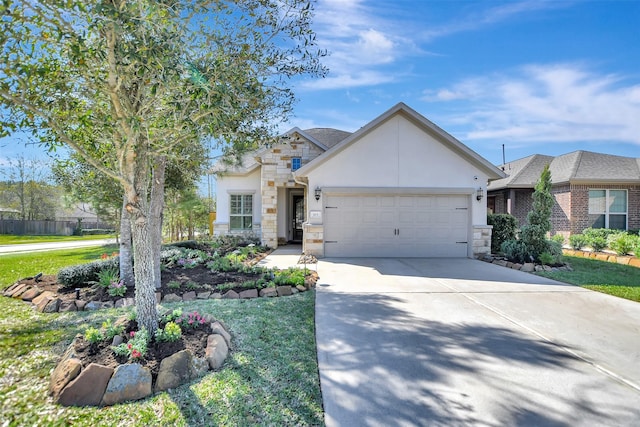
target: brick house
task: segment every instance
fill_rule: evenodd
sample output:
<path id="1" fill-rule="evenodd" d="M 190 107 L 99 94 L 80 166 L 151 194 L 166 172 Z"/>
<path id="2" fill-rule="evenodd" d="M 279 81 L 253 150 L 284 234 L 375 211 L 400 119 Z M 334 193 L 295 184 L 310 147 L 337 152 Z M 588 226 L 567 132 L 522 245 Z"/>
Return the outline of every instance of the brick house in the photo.
<path id="1" fill-rule="evenodd" d="M 498 166 L 507 174 L 506 178 L 493 181 L 488 185 L 488 208 L 491 213 L 510 213 L 518 219 L 520 225 L 526 224 L 527 213 L 532 209 L 532 195 L 536 184 L 545 165 L 549 164 L 552 183 L 552 191 L 555 201 L 552 213 L 552 235 L 561 234 L 566 237 L 573 234 L 579 234 L 587 227 L 632 230 L 640 229 L 640 159 L 579 150 L 556 157 L 536 154 Z"/>
<path id="2" fill-rule="evenodd" d="M 491 227 L 486 225 L 486 182 L 505 176 L 499 169 L 405 104 L 399 103 L 354 133 L 324 128 L 306 129 L 294 128 L 283 134 L 276 144 L 245 156 L 240 167 L 228 168 L 221 163 L 215 165 L 217 210 L 213 234 L 253 233 L 260 237 L 262 243 L 274 248 L 285 242 L 302 243 L 304 252 L 318 256 L 426 256 L 473 257 L 490 251 Z"/>

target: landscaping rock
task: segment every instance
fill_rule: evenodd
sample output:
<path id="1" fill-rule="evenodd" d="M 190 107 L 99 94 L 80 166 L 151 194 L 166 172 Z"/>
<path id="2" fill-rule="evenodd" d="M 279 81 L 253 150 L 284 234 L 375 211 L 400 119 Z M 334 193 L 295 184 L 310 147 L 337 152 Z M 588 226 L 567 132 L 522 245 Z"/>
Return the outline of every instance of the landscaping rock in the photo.
<path id="1" fill-rule="evenodd" d="M 168 294 L 163 297 L 162 302 L 165 303 L 181 302 L 182 301 L 182 297 L 181 297 L 176 294 L 172 293 L 173 294 Z"/>
<path id="2" fill-rule="evenodd" d="M 112 301 L 104 301 L 106 302 L 102 302 L 101 308 L 105 309 L 114 308 L 114 302 Z"/>
<path id="3" fill-rule="evenodd" d="M 135 305 L 135 301 L 134 298 L 122 298 L 117 300 L 116 299 L 115 306 L 116 308 L 125 307 L 127 307 Z"/>
<path id="4" fill-rule="evenodd" d="M 535 265 L 532 263 L 526 263 L 522 265 L 521 271 L 526 272 L 533 272 L 535 269 Z"/>
<path id="5" fill-rule="evenodd" d="M 123 343 L 124 341 L 123 337 L 120 335 L 115 335 L 112 340 L 112 346 L 117 346 Z"/>
<path id="6" fill-rule="evenodd" d="M 239 294 L 236 292 L 232 290 L 230 290 L 221 296 L 224 299 L 239 299 Z"/>
<path id="7" fill-rule="evenodd" d="M 204 358 L 194 357 L 192 359 L 192 368 L 191 366 L 192 374 L 192 378 L 198 378 L 204 376 L 209 370 L 209 365 L 208 361 Z"/>
<path id="8" fill-rule="evenodd" d="M 152 394 L 152 378 L 151 373 L 148 368 L 144 367 L 137 363 L 120 365 L 115 370 L 106 388 L 101 404 L 103 406 L 108 406 L 127 401 L 142 399 Z"/>
<path id="9" fill-rule="evenodd" d="M 75 300 L 75 304 L 79 312 L 80 311 L 84 311 L 87 303 L 87 301 L 83 300 Z"/>
<path id="10" fill-rule="evenodd" d="M 14 288 L 9 294 L 8 296 L 12 297 L 13 298 L 19 298 L 21 294 L 27 290 L 28 289 L 28 285 L 24 284 L 20 284 Z"/>
<path id="11" fill-rule="evenodd" d="M 56 400 L 60 393 L 68 383 L 77 377 L 81 370 L 82 364 L 79 358 L 78 359 L 74 349 L 76 340 L 74 339 L 63 355 L 60 361 L 52 373 L 49 384 L 49 394 L 53 395 Z"/>
<path id="12" fill-rule="evenodd" d="M 182 384 L 190 380 L 192 377 L 193 354 L 188 350 L 183 350 L 166 358 L 161 361 L 155 387 L 155 392 L 163 391 L 168 389 L 177 387 Z"/>
<path id="13" fill-rule="evenodd" d="M 11 297 L 13 292 L 17 287 L 21 285 L 19 282 L 13 283 L 15 284 L 10 285 L 3 290 L 3 296 L 10 297 Z"/>
<path id="14" fill-rule="evenodd" d="M 65 406 L 98 406 L 101 402 L 105 391 L 114 370 L 105 366 L 94 363 L 91 363 L 87 368 L 81 371 L 79 375 L 64 388 L 55 402 Z"/>
<path id="15" fill-rule="evenodd" d="M 507 265 L 507 261 L 503 260 L 494 260 L 492 263 L 499 266 L 506 267 Z"/>
<path id="16" fill-rule="evenodd" d="M 228 347 L 225 340 L 221 335 L 217 334 L 213 334 L 208 336 L 207 342 L 207 346 L 205 352 L 205 357 L 208 362 L 211 369 L 216 369 L 220 368 L 223 364 L 228 355 Z"/>
<path id="17" fill-rule="evenodd" d="M 185 293 L 184 293 L 182 298 L 184 302 L 185 301 L 192 301 L 196 300 L 196 295 L 195 291 L 190 291 Z"/>
<path id="18" fill-rule="evenodd" d="M 283 286 L 279 286 L 276 288 L 277 294 L 279 297 L 283 296 L 287 296 L 292 295 L 291 286 L 287 285 Z"/>
<path id="19" fill-rule="evenodd" d="M 209 299 L 210 295 L 211 297 L 211 292 L 205 291 L 207 292 L 201 292 L 196 295 L 196 298 L 199 299 Z"/>
<path id="20" fill-rule="evenodd" d="M 216 334 L 221 335 L 224 339 L 228 347 L 230 347 L 231 341 L 231 336 L 221 323 L 216 321 L 217 322 L 215 322 L 211 324 L 211 328 L 214 334 Z"/>
<path id="21" fill-rule="evenodd" d="M 296 287 L 292 287 L 291 292 L 292 295 L 294 295 L 300 292 L 298 290 Z"/>
<path id="22" fill-rule="evenodd" d="M 239 298 L 242 299 L 251 299 L 256 298 L 258 297 L 258 293 L 257 289 L 249 289 L 241 292 L 240 291 Z"/>
<path id="23" fill-rule="evenodd" d="M 629 265 L 636 267 L 640 267 L 640 258 L 636 258 L 631 258 L 628 264 Z"/>
<path id="24" fill-rule="evenodd" d="M 20 298 L 24 301 L 32 301 L 32 300 L 43 292 L 42 290 L 36 287 L 30 287 L 32 288 L 28 288 L 25 292 L 21 294 Z"/>
<path id="25" fill-rule="evenodd" d="M 521 270 L 523 266 L 524 265 L 517 263 L 513 263 L 515 264 L 512 264 L 511 268 L 517 270 Z"/>
<path id="26" fill-rule="evenodd" d="M 274 297 L 278 296 L 277 291 L 275 287 L 269 287 L 267 288 L 261 289 L 259 293 L 260 297 Z"/>
<path id="27" fill-rule="evenodd" d="M 301 285 L 297 285 L 296 288 L 299 292 L 306 292 L 307 290 L 307 288 L 306 287 Z"/>
<path id="28" fill-rule="evenodd" d="M 55 313 L 59 311 L 60 305 L 62 301 L 60 298 L 53 298 L 46 304 L 42 311 L 44 313 Z"/>
<path id="29" fill-rule="evenodd" d="M 84 308 L 85 311 L 93 311 L 98 310 L 102 308 L 102 303 L 99 301 L 91 301 L 87 303 Z"/>
<path id="30" fill-rule="evenodd" d="M 210 294 L 209 300 L 210 299 L 220 299 L 222 298 L 222 294 L 217 292 Z"/>
<path id="31" fill-rule="evenodd" d="M 45 291 L 36 297 L 30 302 L 38 307 L 43 303 L 42 308 L 52 299 L 56 296 L 56 294 L 50 291 Z"/>
<path id="32" fill-rule="evenodd" d="M 73 312 L 78 311 L 78 309 L 75 303 L 75 301 L 61 301 L 58 311 L 61 312 Z"/>

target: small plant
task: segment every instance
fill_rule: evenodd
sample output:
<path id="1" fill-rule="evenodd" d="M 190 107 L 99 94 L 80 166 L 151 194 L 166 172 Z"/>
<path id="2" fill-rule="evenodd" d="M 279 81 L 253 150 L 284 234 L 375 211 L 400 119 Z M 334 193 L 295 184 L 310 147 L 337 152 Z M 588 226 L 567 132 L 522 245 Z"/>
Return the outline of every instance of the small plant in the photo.
<path id="1" fill-rule="evenodd" d="M 174 342 L 180 339 L 182 335 L 182 331 L 180 327 L 177 323 L 173 322 L 168 322 L 163 329 L 158 329 L 156 332 L 156 340 L 159 342 Z"/>
<path id="2" fill-rule="evenodd" d="M 112 323 L 111 319 L 107 319 L 106 321 L 102 323 L 102 328 L 104 331 L 104 335 L 105 339 L 111 340 L 114 337 L 121 334 L 124 330 L 124 326 L 122 325 L 117 326 Z"/>
<path id="3" fill-rule="evenodd" d="M 548 252 L 544 252 L 539 255 L 540 262 L 544 265 L 550 265 L 554 264 L 554 256 L 552 255 Z"/>
<path id="4" fill-rule="evenodd" d="M 274 281 L 276 285 L 289 285 L 293 286 L 304 285 L 305 273 L 302 269 L 291 267 L 285 270 L 274 272 L 275 276 Z"/>
<path id="5" fill-rule="evenodd" d="M 571 246 L 574 250 L 579 250 L 584 247 L 588 245 L 588 241 L 587 237 L 582 234 L 574 234 L 569 237 L 569 242 Z"/>
<path id="6" fill-rule="evenodd" d="M 592 247 L 594 251 L 598 252 L 602 250 L 607 247 L 608 243 L 608 239 L 609 235 L 614 234 L 618 232 L 617 230 L 606 229 L 600 228 L 588 228 L 582 231 L 587 239 L 588 245 Z"/>
<path id="7" fill-rule="evenodd" d="M 162 317 L 162 323 L 167 323 L 172 322 L 181 317 L 183 312 L 181 308 L 177 308 L 172 311 L 172 312 L 167 314 Z"/>
<path id="8" fill-rule="evenodd" d="M 104 288 L 108 288 L 113 282 L 117 282 L 119 279 L 119 273 L 117 269 L 113 268 L 107 268 L 102 270 L 97 273 L 98 283 Z"/>
<path id="9" fill-rule="evenodd" d="M 90 327 L 85 330 L 84 336 L 87 341 L 91 344 L 96 344 L 103 340 L 104 340 L 104 336 L 100 330 L 96 328 Z"/>
<path id="10" fill-rule="evenodd" d="M 550 240 L 559 243 L 560 245 L 564 245 L 565 241 L 565 239 L 563 235 L 561 234 L 554 234 L 556 235 L 552 236 Z"/>
<path id="11" fill-rule="evenodd" d="M 177 281 L 173 280 L 175 281 L 170 281 L 167 285 L 168 288 L 171 289 L 178 289 L 181 287 L 181 283 L 178 281 Z"/>
<path id="12" fill-rule="evenodd" d="M 148 349 L 149 339 L 149 335 L 145 328 L 141 328 L 138 332 L 133 331 L 129 333 L 129 341 L 116 346 L 111 347 L 115 354 L 121 356 L 125 356 L 130 360 L 138 360 L 144 358 Z"/>
<path id="13" fill-rule="evenodd" d="M 177 265 L 180 266 L 185 269 L 189 269 L 193 268 L 197 265 L 197 261 L 193 259 L 183 258 L 182 258 L 177 261 Z"/>
<path id="14" fill-rule="evenodd" d="M 625 255 L 633 251 L 635 246 L 638 239 L 638 236 L 630 234 L 626 232 L 622 232 L 618 233 L 609 235 L 608 240 L 608 246 L 619 255 Z"/>
<path id="15" fill-rule="evenodd" d="M 126 294 L 127 289 L 123 281 L 121 280 L 119 281 L 115 281 L 111 282 L 107 289 L 107 293 L 111 296 L 113 297 L 117 296 L 122 297 Z"/>
<path id="16" fill-rule="evenodd" d="M 507 240 L 502 243 L 501 248 L 501 252 L 511 261 L 521 263 L 528 262 L 532 261 L 528 252 L 526 244 L 520 240 Z"/>
<path id="17" fill-rule="evenodd" d="M 200 315 L 197 311 L 192 312 L 194 313 L 190 313 L 185 316 L 184 315 L 179 318 L 175 320 L 175 323 L 179 325 L 185 329 L 196 329 L 206 324 L 206 319 Z"/>
<path id="18" fill-rule="evenodd" d="M 196 282 L 192 281 L 188 281 L 185 285 L 186 289 L 190 290 L 194 290 L 199 288 L 199 286 Z"/>

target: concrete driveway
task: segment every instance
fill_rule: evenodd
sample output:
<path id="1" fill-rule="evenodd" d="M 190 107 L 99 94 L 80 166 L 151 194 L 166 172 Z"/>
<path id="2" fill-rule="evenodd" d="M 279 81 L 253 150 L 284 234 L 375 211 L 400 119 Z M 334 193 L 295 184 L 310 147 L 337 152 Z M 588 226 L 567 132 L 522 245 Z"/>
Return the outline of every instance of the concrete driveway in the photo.
<path id="1" fill-rule="evenodd" d="M 327 426 L 463 426 L 640 426 L 640 304 L 470 259 L 323 259 L 318 266 L 320 276 L 316 297 L 316 321 L 319 368 Z"/>

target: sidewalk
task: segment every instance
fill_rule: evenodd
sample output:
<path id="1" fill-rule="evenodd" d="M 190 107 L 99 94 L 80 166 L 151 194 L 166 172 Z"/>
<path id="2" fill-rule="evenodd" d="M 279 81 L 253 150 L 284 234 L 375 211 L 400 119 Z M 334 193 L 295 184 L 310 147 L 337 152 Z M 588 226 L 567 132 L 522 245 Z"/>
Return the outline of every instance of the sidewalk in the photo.
<path id="1" fill-rule="evenodd" d="M 281 246 L 276 249 L 265 258 L 258 262 L 258 266 L 270 268 L 277 268 L 283 270 L 292 267 L 296 267 L 303 268 L 303 264 L 297 264 L 302 254 L 302 245 L 284 245 L 286 246 Z"/>

